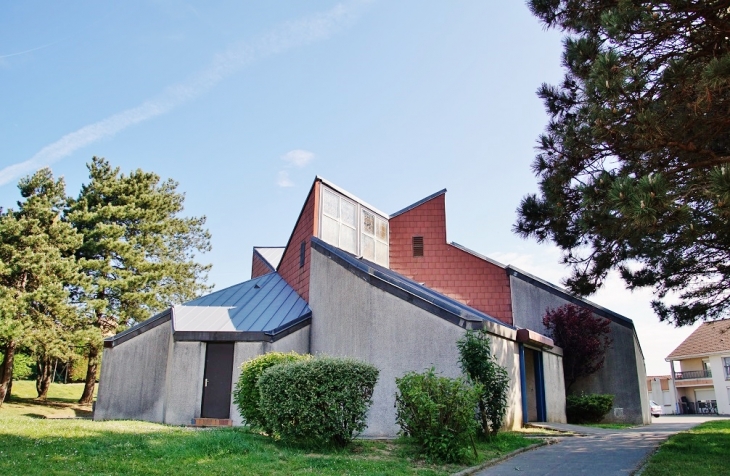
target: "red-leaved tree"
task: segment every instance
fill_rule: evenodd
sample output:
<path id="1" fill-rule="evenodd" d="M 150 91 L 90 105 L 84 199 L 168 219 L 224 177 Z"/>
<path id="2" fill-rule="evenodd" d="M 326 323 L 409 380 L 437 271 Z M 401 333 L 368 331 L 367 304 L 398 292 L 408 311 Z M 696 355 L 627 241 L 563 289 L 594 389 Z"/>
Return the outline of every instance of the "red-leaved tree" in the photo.
<path id="1" fill-rule="evenodd" d="M 590 309 L 583 308 L 572 304 L 567 304 L 555 309 L 547 309 L 543 321 L 556 345 L 563 349 L 563 363 L 566 391 L 579 379 L 594 373 L 603 367 L 606 352 L 612 342 L 610 334 L 610 320 L 594 317 Z"/>

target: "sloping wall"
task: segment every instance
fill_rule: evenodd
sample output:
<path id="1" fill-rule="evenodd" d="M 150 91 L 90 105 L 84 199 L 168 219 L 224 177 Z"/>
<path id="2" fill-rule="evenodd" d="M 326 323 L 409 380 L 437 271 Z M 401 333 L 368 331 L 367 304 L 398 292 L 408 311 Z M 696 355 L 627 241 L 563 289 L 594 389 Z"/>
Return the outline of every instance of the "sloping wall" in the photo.
<path id="1" fill-rule="evenodd" d="M 316 180 L 312 187 L 298 219 L 277 270 L 282 277 L 305 301 L 309 301 L 310 253 L 310 241 L 312 236 L 316 235 L 319 189 L 320 182 Z M 304 265 L 300 267 L 300 248 L 302 243 L 305 243 Z"/>
<path id="2" fill-rule="evenodd" d="M 635 330 L 630 320 L 611 320 L 611 335 L 614 342 L 607 352 L 604 367 L 596 373 L 576 383 L 569 389 L 567 393 L 607 393 L 615 395 L 613 412 L 606 416 L 605 422 L 629 422 L 639 424 L 648 424 L 651 419 L 649 411 L 644 360 Z M 510 276 L 513 301 L 514 324 L 519 327 L 528 328 L 544 334 L 548 331 L 541 322 L 547 308 L 553 309 L 569 303 L 575 303 L 560 294 L 538 286 L 517 276 Z"/>
<path id="3" fill-rule="evenodd" d="M 309 302 L 313 312 L 311 331 L 311 352 L 356 358 L 372 363 L 381 370 L 364 436 L 394 437 L 399 429 L 395 422 L 394 404 L 396 389 L 395 378 L 403 376 L 408 371 L 422 371 L 432 366 L 443 375 L 451 377 L 461 376 L 456 341 L 466 333 L 464 329 L 374 286 L 317 250 L 312 249 L 312 284 Z M 509 407 L 505 422 L 505 428 L 515 428 L 521 426 L 522 417 L 518 343 L 496 334 L 493 341 L 493 349 L 501 365 L 505 366 L 510 376 Z M 515 334 L 514 330 L 493 323 L 505 334 Z"/>
<path id="4" fill-rule="evenodd" d="M 447 242 L 446 229 L 445 194 L 441 193 L 433 198 L 417 206 L 390 219 L 390 269 L 417 281 L 467 305 L 490 315 L 508 324 L 512 324 L 512 315 L 509 279 L 505 269 L 451 245 Z M 413 236 L 423 236 L 423 256 L 413 257 Z"/>
<path id="5" fill-rule="evenodd" d="M 170 320 L 117 346 L 104 349 L 98 394 L 94 412 L 94 420 L 115 419 L 135 419 L 156 422 L 164 422 L 166 378 L 169 348 L 172 341 Z"/>

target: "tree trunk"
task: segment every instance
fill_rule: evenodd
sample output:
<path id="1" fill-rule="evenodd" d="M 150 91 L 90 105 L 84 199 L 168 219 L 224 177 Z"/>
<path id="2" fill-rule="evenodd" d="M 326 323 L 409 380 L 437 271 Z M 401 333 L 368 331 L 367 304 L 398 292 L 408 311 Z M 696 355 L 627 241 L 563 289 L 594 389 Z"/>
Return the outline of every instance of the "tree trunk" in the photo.
<path id="1" fill-rule="evenodd" d="M 83 393 L 79 401 L 80 404 L 90 404 L 92 403 L 98 365 L 99 349 L 92 345 L 89 350 L 87 371 L 84 389 Z"/>
<path id="2" fill-rule="evenodd" d="M 16 342 L 11 340 L 5 345 L 3 362 L 0 368 L 0 407 L 4 402 L 10 386 L 12 378 L 14 357 Z"/>
<path id="3" fill-rule="evenodd" d="M 12 376 L 10 380 L 8 383 L 7 390 L 5 396 L 4 401 L 9 401 L 12 393 L 12 389 L 13 383 Z"/>
<path id="4" fill-rule="evenodd" d="M 52 369 L 51 364 L 51 359 L 44 356 L 38 358 L 38 375 L 36 381 L 36 387 L 38 395 L 37 400 L 43 401 L 47 401 L 47 394 L 50 386 Z"/>

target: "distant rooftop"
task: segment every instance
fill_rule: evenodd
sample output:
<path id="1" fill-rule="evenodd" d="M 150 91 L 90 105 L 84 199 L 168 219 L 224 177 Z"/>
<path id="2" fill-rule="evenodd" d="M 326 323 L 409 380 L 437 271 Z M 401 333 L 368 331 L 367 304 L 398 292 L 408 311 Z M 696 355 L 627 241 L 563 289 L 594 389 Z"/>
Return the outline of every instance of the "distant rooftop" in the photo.
<path id="1" fill-rule="evenodd" d="M 684 357 L 690 357 L 706 355 L 714 353 L 730 351 L 730 319 L 709 322 L 705 322 L 699 327 L 688 337 L 672 352 L 667 356 L 665 360 L 675 360 Z"/>

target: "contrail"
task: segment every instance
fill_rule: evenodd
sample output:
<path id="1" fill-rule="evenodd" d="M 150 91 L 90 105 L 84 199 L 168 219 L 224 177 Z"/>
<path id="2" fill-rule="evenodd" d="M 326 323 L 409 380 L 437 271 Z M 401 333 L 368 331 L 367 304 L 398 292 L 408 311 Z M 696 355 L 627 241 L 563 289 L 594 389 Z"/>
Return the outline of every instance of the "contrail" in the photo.
<path id="1" fill-rule="evenodd" d="M 245 42 L 234 44 L 225 51 L 214 56 L 209 66 L 191 77 L 186 81 L 170 86 L 157 96 L 135 107 L 120 112 L 100 121 L 83 127 L 44 147 L 29 159 L 0 169 L 0 186 L 9 183 L 18 177 L 53 163 L 88 145 L 115 134 L 131 126 L 166 113 L 206 92 L 222 80 L 253 61 L 277 54 L 290 49 L 326 39 L 350 24 L 358 17 L 363 6 L 370 1 L 356 1 L 338 4 L 330 10 L 307 16 L 298 20 L 285 22 L 253 42 Z"/>
<path id="2" fill-rule="evenodd" d="M 0 59 L 8 58 L 11 57 L 21 55 L 42 49 L 52 46 L 56 44 L 60 43 L 60 41 L 56 41 L 48 44 L 43 45 L 30 49 L 19 52 L 2 55 L 0 55 Z"/>

